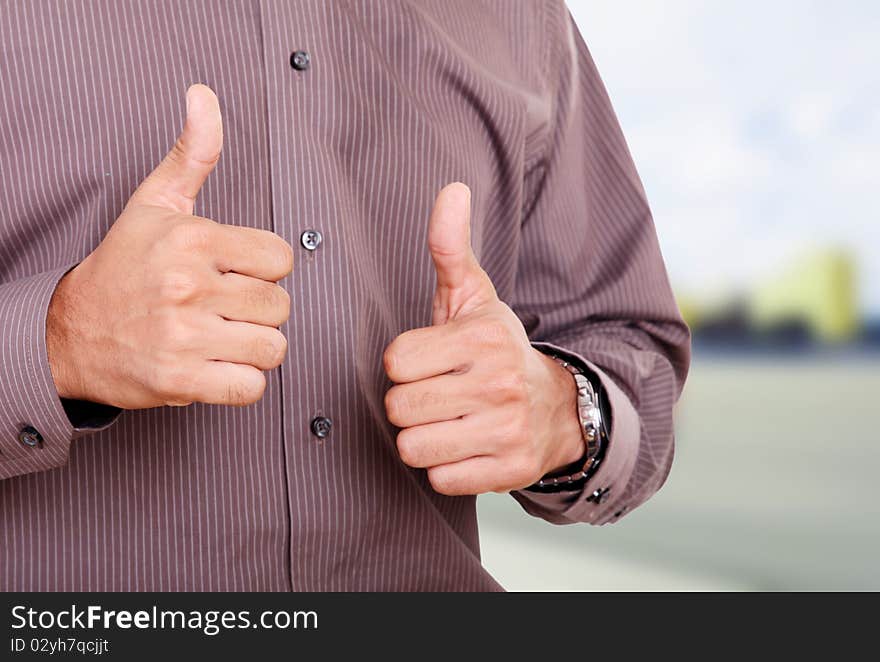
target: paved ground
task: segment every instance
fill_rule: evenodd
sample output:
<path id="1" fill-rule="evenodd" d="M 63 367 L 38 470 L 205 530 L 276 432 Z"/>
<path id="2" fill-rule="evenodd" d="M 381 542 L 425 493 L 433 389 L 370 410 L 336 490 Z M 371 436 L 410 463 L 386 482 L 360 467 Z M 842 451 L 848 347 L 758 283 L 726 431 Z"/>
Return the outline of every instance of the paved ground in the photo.
<path id="1" fill-rule="evenodd" d="M 778 358 L 755 355 L 697 358 L 679 411 L 677 456 L 670 479 L 657 497 L 618 524 L 606 527 L 553 527 L 524 515 L 512 498 L 494 495 L 479 498 L 484 564 L 510 590 L 603 590 L 880 589 L 880 354 Z"/>

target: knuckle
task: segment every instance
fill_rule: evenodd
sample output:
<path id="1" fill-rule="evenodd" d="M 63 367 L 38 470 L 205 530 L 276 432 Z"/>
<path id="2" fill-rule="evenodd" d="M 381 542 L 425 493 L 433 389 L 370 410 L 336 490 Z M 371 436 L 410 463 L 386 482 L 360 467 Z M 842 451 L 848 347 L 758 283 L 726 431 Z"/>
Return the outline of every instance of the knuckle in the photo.
<path id="1" fill-rule="evenodd" d="M 525 430 L 520 426 L 519 421 L 513 420 L 508 420 L 498 428 L 498 441 L 505 449 L 517 449 L 523 445 L 526 435 Z"/>
<path id="2" fill-rule="evenodd" d="M 166 339 L 168 348 L 177 352 L 183 352 L 201 344 L 201 339 L 191 326 L 183 322 L 179 322 L 169 329 Z"/>
<path id="3" fill-rule="evenodd" d="M 252 282 L 242 291 L 243 298 L 250 309 L 262 309 L 271 306 L 272 300 L 271 288 L 274 286 L 270 284 L 262 282 Z"/>
<path id="4" fill-rule="evenodd" d="M 177 304 L 181 304 L 189 302 L 196 298 L 200 290 L 200 283 L 198 278 L 192 270 L 181 268 L 167 270 L 159 276 L 159 295 L 163 301 Z"/>
<path id="5" fill-rule="evenodd" d="M 200 169 L 208 168 L 213 169 L 219 161 L 220 157 L 220 153 L 219 149 L 206 156 L 197 156 L 193 154 L 192 147 L 188 142 L 184 132 L 177 139 L 167 154 L 163 162 L 166 167 L 162 169 L 160 176 L 164 179 L 170 179 L 174 177 L 174 173 L 166 171 L 168 165 L 174 166 L 171 171 L 175 171 L 180 168 L 190 168 L 194 167 Z M 184 197 L 182 193 L 179 197 Z"/>
<path id="6" fill-rule="evenodd" d="M 404 414 L 406 409 L 405 400 L 398 389 L 394 387 L 387 391 L 384 400 L 387 418 L 392 424 L 399 427 L 403 427 L 405 422 Z"/>
<path id="7" fill-rule="evenodd" d="M 254 353 L 258 366 L 276 367 L 282 363 L 287 350 L 287 339 L 280 331 L 272 330 L 272 332 L 260 336 L 254 342 Z"/>
<path id="8" fill-rule="evenodd" d="M 199 168 L 214 168 L 219 162 L 221 153 L 220 150 L 213 151 L 209 154 L 205 156 L 196 156 L 190 147 L 185 143 L 183 138 L 179 137 L 173 148 L 180 158 L 180 162 L 185 165 L 193 165 Z"/>
<path id="9" fill-rule="evenodd" d="M 194 342 L 198 342 L 198 337 L 190 325 L 181 320 L 178 315 L 163 315 L 158 321 L 156 331 L 157 339 L 162 347 L 167 351 L 174 353 L 185 351 L 192 347 Z"/>
<path id="10" fill-rule="evenodd" d="M 398 348 L 397 341 L 395 340 L 386 348 L 383 354 L 383 365 L 386 375 L 393 381 L 398 381 L 400 374 L 399 366 L 400 364 L 400 356 Z"/>
<path id="11" fill-rule="evenodd" d="M 182 166 L 186 164 L 188 151 L 186 143 L 182 136 L 178 136 L 167 156 L 168 160 L 174 163 Z"/>
<path id="12" fill-rule="evenodd" d="M 443 392 L 430 390 L 425 389 L 411 395 L 407 403 L 408 407 L 413 409 L 417 408 L 422 409 L 440 408 L 445 404 L 447 397 Z"/>
<path id="13" fill-rule="evenodd" d="M 277 248 L 275 252 L 278 263 L 278 269 L 280 273 L 288 274 L 292 271 L 294 263 L 294 252 L 292 246 L 282 238 L 278 237 Z"/>
<path id="14" fill-rule="evenodd" d="M 417 461 L 416 449 L 412 435 L 407 430 L 403 430 L 397 434 L 396 443 L 399 455 L 402 461 L 409 466 L 413 466 Z"/>
<path id="15" fill-rule="evenodd" d="M 266 380 L 264 375 L 256 370 L 251 378 L 240 378 L 231 380 L 225 385 L 226 399 L 230 404 L 243 406 L 252 404 L 261 399 L 266 387 Z"/>
<path id="16" fill-rule="evenodd" d="M 455 482 L 450 472 L 439 468 L 433 468 L 428 470 L 428 478 L 432 487 L 437 493 L 449 496 L 455 495 Z"/>
<path id="17" fill-rule="evenodd" d="M 526 444 L 530 440 L 529 427 L 529 420 L 528 413 L 524 410 L 519 410 L 510 415 L 510 422 L 511 436 L 515 442 Z"/>
<path id="18" fill-rule="evenodd" d="M 290 314 L 291 304 L 291 298 L 289 293 L 282 287 L 275 285 L 273 292 L 273 302 L 272 307 L 276 314 L 274 321 L 277 322 L 276 326 L 279 326 L 288 320 Z"/>
<path id="19" fill-rule="evenodd" d="M 524 401 L 528 394 L 526 374 L 520 370 L 511 368 L 502 370 L 495 375 L 490 382 L 489 388 L 505 401 L 518 403 Z"/>
<path id="20" fill-rule="evenodd" d="M 171 405 L 186 401 L 195 400 L 193 391 L 194 377 L 189 371 L 175 366 L 170 366 L 158 371 L 154 378 L 154 389 L 167 404 Z"/>
<path id="21" fill-rule="evenodd" d="M 241 229 L 245 233 L 242 238 L 259 250 L 267 268 L 273 273 L 273 277 L 279 280 L 287 275 L 292 271 L 294 262 L 294 252 L 292 246 L 285 240 L 274 232 L 266 230 Z"/>
<path id="22" fill-rule="evenodd" d="M 274 333 L 276 345 L 277 358 L 279 365 L 286 355 L 288 347 L 288 341 L 285 335 L 279 331 Z"/>

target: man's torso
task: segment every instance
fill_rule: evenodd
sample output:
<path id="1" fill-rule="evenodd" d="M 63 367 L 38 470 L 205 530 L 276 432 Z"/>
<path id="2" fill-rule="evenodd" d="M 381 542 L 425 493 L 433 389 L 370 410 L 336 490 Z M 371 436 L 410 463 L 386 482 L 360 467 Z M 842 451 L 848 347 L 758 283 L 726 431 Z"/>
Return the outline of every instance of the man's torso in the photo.
<path id="1" fill-rule="evenodd" d="M 382 351 L 398 333 L 430 324 L 433 271 L 425 243 L 429 205 L 440 186 L 459 179 L 473 188 L 473 245 L 503 300 L 514 284 L 526 173 L 551 109 L 541 96 L 543 9 L 531 3 L 294 1 L 284 2 L 3 2 L 0 14 L 0 283 L 78 262 L 96 247 L 140 180 L 157 164 L 180 128 L 183 92 L 193 82 L 205 82 L 217 92 L 224 113 L 225 141 L 221 162 L 200 196 L 195 212 L 221 222 L 273 230 L 297 248 L 295 271 L 284 283 L 292 297 L 287 363 L 270 375 L 265 398 L 249 408 L 195 406 L 125 412 L 111 429 L 74 441 L 67 467 L 0 481 L 0 586 L 5 589 L 248 590 L 497 589 L 480 564 L 474 498 L 445 498 L 434 493 L 422 472 L 406 468 L 397 457 L 394 428 L 385 419 Z M 332 419 L 332 433 L 322 441 L 309 431 L 314 416 Z M 295 49 L 310 53 L 310 68 L 297 72 L 288 60 Z M 316 251 L 301 246 L 301 233 L 314 229 L 324 238 Z"/>

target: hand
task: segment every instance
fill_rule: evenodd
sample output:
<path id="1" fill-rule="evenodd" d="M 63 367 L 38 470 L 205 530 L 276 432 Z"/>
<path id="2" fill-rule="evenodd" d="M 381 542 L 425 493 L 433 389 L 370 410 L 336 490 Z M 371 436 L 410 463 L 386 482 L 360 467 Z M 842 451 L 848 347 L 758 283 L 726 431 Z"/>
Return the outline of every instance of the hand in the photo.
<path id="1" fill-rule="evenodd" d="M 479 494 L 492 491 L 505 492 L 529 486 L 547 474 L 580 460 L 585 452 L 576 411 L 576 388 L 571 375 L 555 362 L 533 348 L 519 319 L 498 297 L 491 281 L 479 265 L 470 247 L 470 190 L 462 184 L 453 184 L 440 191 L 431 216 L 428 241 L 437 276 L 437 287 L 433 303 L 433 326 L 406 332 L 395 339 L 383 354 L 386 373 L 395 384 L 384 400 L 389 421 L 400 428 L 396 444 L 402 460 L 411 467 L 426 469 L 434 490 L 447 495 Z"/>
<path id="2" fill-rule="evenodd" d="M 286 339 L 277 328 L 288 318 L 290 302 L 285 290 L 275 283 L 292 271 L 292 247 L 272 232 L 220 224 L 192 215 L 196 196 L 219 159 L 222 142 L 222 121 L 217 96 L 203 84 L 188 89 L 186 123 L 173 149 L 136 190 L 100 245 L 60 282 L 50 304 L 47 321 L 47 351 L 59 396 L 133 409 L 198 402 L 237 405 L 251 404 L 261 397 L 266 383 L 263 371 L 279 366 L 286 352 Z"/>

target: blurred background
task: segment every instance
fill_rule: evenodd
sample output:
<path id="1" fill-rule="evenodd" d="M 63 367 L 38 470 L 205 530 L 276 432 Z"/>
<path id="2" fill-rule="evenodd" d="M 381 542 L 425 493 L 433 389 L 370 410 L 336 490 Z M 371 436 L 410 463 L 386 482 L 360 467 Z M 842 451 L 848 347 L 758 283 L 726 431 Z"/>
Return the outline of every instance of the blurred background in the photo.
<path id="1" fill-rule="evenodd" d="M 723 2 L 716 0 L 569 0 L 569 7 L 603 75 L 651 201 L 660 240 L 680 306 L 695 334 L 692 372 L 677 413 L 677 457 L 667 484 L 655 498 L 612 527 L 553 527 L 525 515 L 509 496 L 487 495 L 479 500 L 484 563 L 509 590 L 880 590 L 880 221 L 875 200 L 880 190 L 880 2 L 850 0 L 833 3 L 802 0 Z"/>

